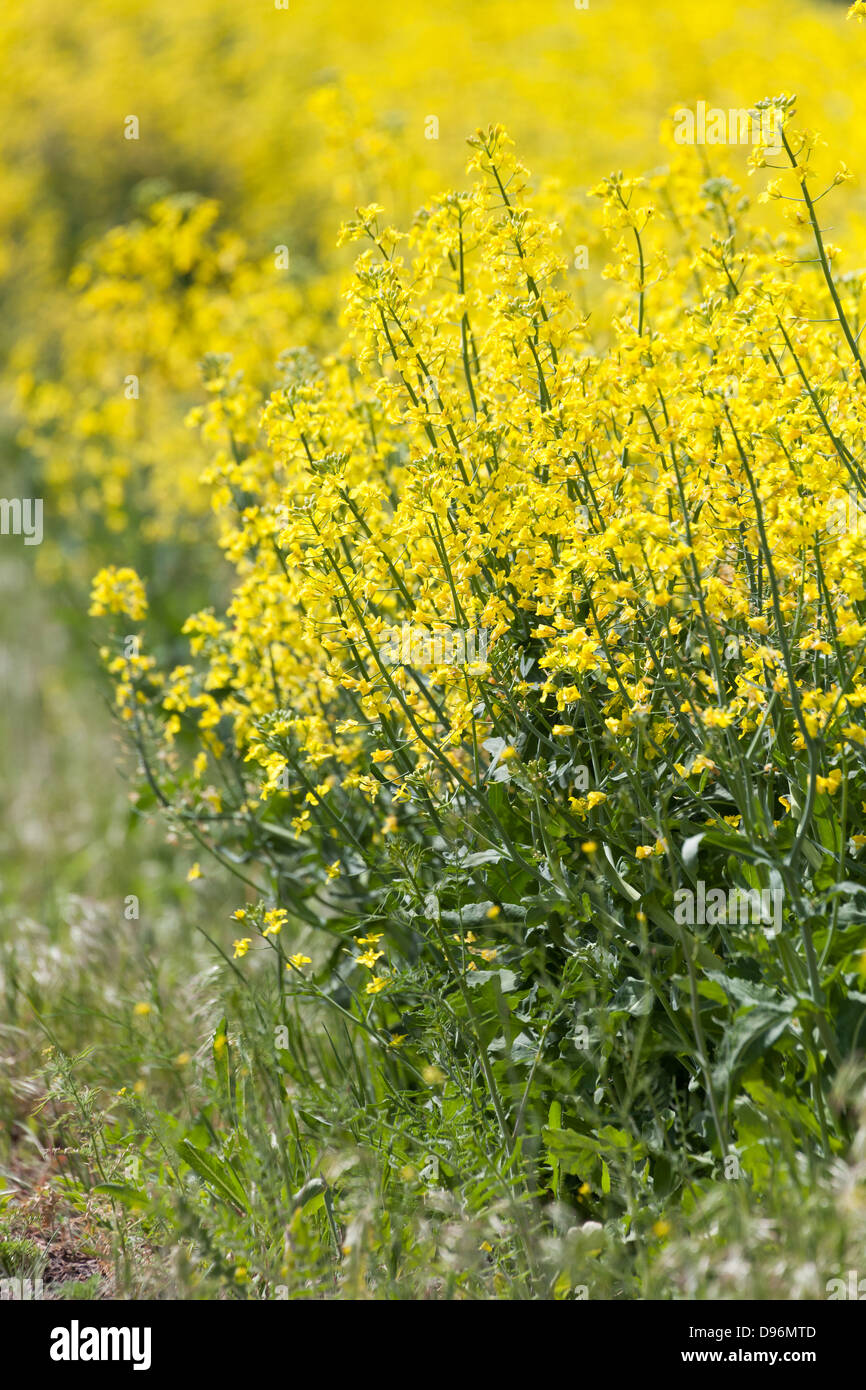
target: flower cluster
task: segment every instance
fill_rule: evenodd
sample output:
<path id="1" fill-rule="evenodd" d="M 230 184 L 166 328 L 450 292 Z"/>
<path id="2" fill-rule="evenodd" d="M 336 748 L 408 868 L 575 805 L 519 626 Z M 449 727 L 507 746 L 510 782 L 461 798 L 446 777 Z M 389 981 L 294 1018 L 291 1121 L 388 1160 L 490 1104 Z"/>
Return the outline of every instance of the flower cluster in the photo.
<path id="1" fill-rule="evenodd" d="M 490 977 L 554 991 L 558 1008 L 571 970 L 533 945 L 539 922 L 569 935 L 588 922 L 614 955 L 626 989 L 660 990 L 649 962 L 662 960 L 690 1008 L 719 1146 L 725 1150 L 734 1061 L 720 1017 L 701 1024 L 695 962 L 706 972 L 711 1009 L 727 997 L 718 980 L 745 958 L 818 1027 L 824 1060 L 838 1064 L 818 962 L 835 961 L 834 990 L 856 981 L 860 934 L 836 935 L 839 885 L 856 879 L 866 828 L 866 770 L 860 712 L 866 700 L 866 534 L 861 524 L 865 367 L 858 336 L 865 283 L 823 233 L 824 199 L 849 173 L 825 161 L 816 136 L 797 129 L 792 99 L 771 102 L 783 152 L 755 151 L 748 172 L 767 182 L 750 197 L 728 173 L 708 171 L 694 151 L 672 149 L 670 165 L 641 180 L 613 174 L 594 189 L 612 250 L 602 324 L 575 303 L 559 220 L 538 211 L 506 131 L 492 126 L 470 139 L 472 185 L 429 202 L 405 232 L 388 224 L 380 205 L 362 205 L 341 235 L 360 249 L 344 308 L 345 344 L 328 356 L 300 347 L 279 357 L 277 387 L 263 401 L 226 358 L 207 361 L 208 400 L 195 419 L 216 449 L 206 476 L 235 580 L 230 604 L 189 617 L 190 661 L 169 671 L 123 669 L 124 698 L 151 787 L 225 862 L 257 865 L 255 926 L 281 952 L 281 931 L 323 931 L 335 944 L 321 976 L 394 1032 L 420 989 L 417 970 L 434 968 L 459 991 L 483 988 Z M 699 856 L 749 901 L 785 903 L 777 919 L 705 924 L 687 947 L 672 906 L 696 875 Z M 486 660 L 384 661 L 382 634 L 401 624 L 487 630 Z M 392 948 L 386 973 L 373 935 L 347 968 L 345 938 L 376 923 Z M 728 1100 L 718 1098 L 702 1027 L 713 1027 Z M 795 949 L 788 937 L 806 920 L 826 934 Z M 778 957 L 767 954 L 784 918 L 788 932 Z M 359 995 L 350 979 L 358 967 L 371 973 Z M 294 974 L 309 960 L 299 950 L 286 961 Z"/>

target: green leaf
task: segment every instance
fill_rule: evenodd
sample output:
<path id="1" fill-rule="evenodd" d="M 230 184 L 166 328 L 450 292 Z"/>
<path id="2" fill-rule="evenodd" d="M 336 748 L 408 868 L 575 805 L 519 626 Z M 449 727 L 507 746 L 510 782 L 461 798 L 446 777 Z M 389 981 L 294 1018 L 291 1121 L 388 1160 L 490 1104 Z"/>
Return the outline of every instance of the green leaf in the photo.
<path id="1" fill-rule="evenodd" d="M 586 1176 L 598 1163 L 604 1161 L 603 1154 L 613 1149 L 622 1154 L 627 1153 L 634 1162 L 646 1156 L 646 1147 L 626 1132 L 609 1125 L 600 1128 L 597 1137 L 581 1134 L 571 1129 L 554 1130 L 548 1126 L 543 1129 L 542 1136 L 549 1153 L 561 1166 L 563 1172 L 573 1176 Z"/>
<path id="2" fill-rule="evenodd" d="M 324 1206 L 325 1196 L 327 1185 L 324 1179 L 317 1177 L 311 1179 L 292 1195 L 291 1206 L 293 1211 L 300 1209 L 309 1215 Z"/>
<path id="3" fill-rule="evenodd" d="M 655 997 L 652 987 L 642 981 L 634 979 L 627 979 L 618 989 L 611 1003 L 611 1010 L 615 1012 L 620 1011 L 639 1017 L 647 1015 L 652 1011 Z"/>
<path id="4" fill-rule="evenodd" d="M 786 1013 L 790 1013 L 795 1006 L 795 1000 L 781 1000 L 775 992 L 765 985 L 720 971 L 707 971 L 707 978 L 722 986 L 728 996 L 741 1006 L 748 1007 L 761 1007 Z"/>
<path id="5" fill-rule="evenodd" d="M 749 1009 L 738 1016 L 726 1035 L 724 1056 L 716 1069 L 717 1084 L 727 1086 L 731 1084 L 736 1073 L 770 1049 L 789 1027 L 794 1006 L 793 1000 L 790 1009 L 756 1007 Z"/>
<path id="6" fill-rule="evenodd" d="M 561 1173 L 573 1176 L 584 1176 L 596 1156 L 593 1141 L 587 1136 L 583 1136 L 571 1129 L 552 1129 L 546 1126 L 542 1131 L 542 1137 L 548 1152 L 549 1161 L 557 1165 L 557 1175 Z"/>
<path id="7" fill-rule="evenodd" d="M 149 1197 L 145 1191 L 120 1183 L 106 1182 L 95 1186 L 92 1191 L 107 1195 L 124 1205 L 132 1209 L 139 1208 L 143 1209 L 149 1206 Z"/>
<path id="8" fill-rule="evenodd" d="M 810 1108 L 792 1096 L 785 1095 L 761 1080 L 746 1080 L 743 1087 L 763 1115 L 771 1115 L 793 1121 L 795 1126 L 800 1125 L 815 1139 L 821 1138 L 821 1128 L 818 1120 Z"/>
<path id="9" fill-rule="evenodd" d="M 227 1034 L 227 1020 L 224 1016 L 218 1025 L 213 1038 L 212 1051 L 216 1076 L 226 1095 L 230 1094 L 229 1048 Z"/>
<path id="10" fill-rule="evenodd" d="M 231 1206 L 249 1211 L 249 1201 L 237 1175 L 232 1167 L 225 1161 L 194 1147 L 187 1139 L 183 1139 L 178 1147 L 180 1156 L 212 1190 L 216 1196 Z"/>
<path id="11" fill-rule="evenodd" d="M 478 988 L 492 980 L 496 980 L 503 994 L 513 992 L 518 986 L 517 976 L 513 971 L 504 968 L 496 971 L 474 971 L 467 973 L 466 984 L 473 989 Z"/>

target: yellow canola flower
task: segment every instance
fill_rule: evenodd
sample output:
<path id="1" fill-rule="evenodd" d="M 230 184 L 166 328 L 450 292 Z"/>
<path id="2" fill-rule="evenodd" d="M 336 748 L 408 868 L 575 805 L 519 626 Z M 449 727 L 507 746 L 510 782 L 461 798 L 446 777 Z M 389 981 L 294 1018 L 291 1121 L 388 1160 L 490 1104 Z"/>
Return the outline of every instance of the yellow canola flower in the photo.
<path id="1" fill-rule="evenodd" d="M 265 937 L 278 935 L 288 919 L 288 912 L 284 909 L 268 909 L 263 915 L 263 921 L 264 925 L 262 935 Z"/>
<path id="2" fill-rule="evenodd" d="M 134 621 L 141 621 L 147 615 L 147 603 L 143 583 L 135 571 L 128 567 L 117 567 L 112 565 L 100 570 L 94 578 L 91 591 L 90 615 L 121 614 L 129 617 Z"/>
<path id="3" fill-rule="evenodd" d="M 374 969 L 376 961 L 382 958 L 383 952 L 370 949 L 356 957 L 357 962 L 370 970 Z"/>
<path id="4" fill-rule="evenodd" d="M 659 766 L 678 755 L 675 799 L 697 798 L 697 776 L 715 778 L 765 730 L 787 720 L 796 752 L 821 737 L 833 762 L 852 755 L 861 679 L 866 542 L 851 513 L 847 464 L 866 428 L 866 405 L 856 353 L 826 317 L 826 267 L 814 253 L 807 197 L 824 165 L 831 185 L 839 168 L 784 107 L 794 165 L 774 172 L 765 204 L 743 194 L 747 151 L 684 148 L 665 133 L 665 162 L 644 179 L 613 175 L 600 182 L 586 234 L 599 254 L 598 283 L 578 280 L 566 236 L 578 216 L 559 187 L 532 183 L 501 126 L 471 136 L 470 182 L 429 199 L 421 215 L 395 230 L 365 194 L 343 237 L 358 255 L 344 290 L 340 351 L 285 353 L 272 381 L 246 379 L 217 351 L 207 361 L 198 428 L 209 461 L 203 483 L 233 580 L 225 611 L 193 613 L 185 626 L 191 660 L 166 672 L 154 696 L 161 755 L 172 774 L 197 737 L 194 772 L 204 774 L 203 749 L 236 748 L 250 786 L 236 812 L 316 850 L 330 877 L 338 848 L 355 874 L 356 835 L 389 872 L 418 846 L 426 806 L 446 807 L 445 835 L 462 835 L 463 792 L 495 790 L 504 820 L 543 784 L 561 815 L 555 837 L 589 857 L 620 842 L 604 825 L 615 804 L 577 775 L 578 748 L 604 787 L 625 762 Z M 86 283 L 97 298 L 119 293 L 130 261 L 161 276 L 185 221 L 174 208 L 101 248 Z M 94 586 L 94 611 L 134 614 L 145 602 L 135 570 L 101 571 Z M 235 290 L 213 267 L 232 252 L 212 239 L 210 213 L 195 209 L 199 280 Z M 132 717 L 156 676 L 110 654 L 120 709 Z M 839 231 L 840 299 L 855 324 L 866 310 L 862 278 L 843 269 L 856 242 Z M 804 371 L 781 371 L 769 349 L 784 329 Z M 629 842 L 638 861 L 665 853 L 665 841 L 641 844 L 647 821 Z M 289 916 L 276 908 L 261 917 L 263 936 L 276 936 Z M 843 778 L 838 768 L 816 782 L 819 792 L 835 794 Z M 360 938 L 368 970 L 381 958 L 372 938 Z M 799 221 L 773 221 L 791 201 Z M 377 974 L 365 987 L 375 995 L 390 978 Z M 543 832 L 529 853 L 548 854 Z M 839 651 L 851 669 L 838 678 Z"/>
<path id="5" fill-rule="evenodd" d="M 821 793 L 825 793 L 833 795 L 837 792 L 843 780 L 843 775 L 841 769 L 836 768 L 827 776 L 816 776 L 816 790 Z"/>

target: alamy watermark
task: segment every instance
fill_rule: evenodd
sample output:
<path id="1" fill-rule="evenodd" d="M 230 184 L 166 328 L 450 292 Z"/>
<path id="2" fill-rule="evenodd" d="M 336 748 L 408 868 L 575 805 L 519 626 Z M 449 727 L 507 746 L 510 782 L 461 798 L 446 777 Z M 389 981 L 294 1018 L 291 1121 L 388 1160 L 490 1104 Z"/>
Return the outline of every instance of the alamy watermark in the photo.
<path id="1" fill-rule="evenodd" d="M 826 504 L 826 531 L 829 537 L 840 537 L 847 534 L 854 535 L 862 535 L 866 529 L 866 501 L 854 489 L 832 488 L 827 495 Z"/>
<path id="2" fill-rule="evenodd" d="M 827 1281 L 825 1288 L 829 1301 L 847 1300 L 854 1301 L 866 1301 L 866 1278 L 861 1278 L 858 1270 L 852 1269 L 847 1271 L 847 1277 L 838 1276 Z"/>
<path id="3" fill-rule="evenodd" d="M 77 1319 L 73 1319 L 69 1326 L 57 1326 L 51 1331 L 50 1360 L 57 1362 L 81 1361 L 96 1362 L 129 1362 L 134 1371 L 147 1370 L 151 1367 L 152 1328 L 148 1327 L 136 1327 L 81 1326 Z"/>
<path id="4" fill-rule="evenodd" d="M 43 1299 L 44 1295 L 43 1281 L 40 1277 L 33 1278 L 16 1276 L 0 1277 L 0 1301 L 30 1301 Z"/>
<path id="5" fill-rule="evenodd" d="M 732 145 L 741 144 L 764 145 L 767 154 L 775 156 L 782 153 L 781 124 L 779 112 L 773 107 L 766 107 L 759 110 L 708 108 L 705 101 L 698 101 L 695 110 L 680 107 L 674 114 L 674 141 L 681 145 Z"/>
<path id="6" fill-rule="evenodd" d="M 674 894 L 674 921 L 681 925 L 761 925 L 770 938 L 781 932 L 784 892 L 782 888 L 745 889 L 738 887 L 708 887 L 703 880 L 698 880 L 695 890 L 688 888 L 677 888 Z"/>
<path id="7" fill-rule="evenodd" d="M 23 498 L 4 499 L 0 500 L 0 535 L 8 535 L 23 536 L 25 545 L 40 545 L 43 538 L 43 499 Z"/>
<path id="8" fill-rule="evenodd" d="M 380 659 L 388 665 L 407 665 L 417 669 L 488 661 L 489 629 L 433 628 L 404 622 L 399 626 L 384 629 L 379 650 Z"/>

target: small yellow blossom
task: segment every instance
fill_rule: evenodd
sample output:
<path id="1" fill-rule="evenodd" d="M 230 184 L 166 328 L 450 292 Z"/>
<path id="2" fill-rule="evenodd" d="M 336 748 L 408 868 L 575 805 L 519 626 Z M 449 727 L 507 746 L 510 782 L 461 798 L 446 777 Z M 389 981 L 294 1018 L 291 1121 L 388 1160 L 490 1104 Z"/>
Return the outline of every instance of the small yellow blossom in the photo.
<path id="1" fill-rule="evenodd" d="M 284 909 L 270 909 L 265 912 L 263 917 L 264 927 L 262 934 L 265 937 L 276 935 L 280 933 L 288 918 L 288 912 Z"/>
<path id="2" fill-rule="evenodd" d="M 843 779 L 842 770 L 837 768 L 832 770 L 828 776 L 816 776 L 816 790 L 820 793 L 825 793 L 833 795 L 838 791 Z"/>
<path id="3" fill-rule="evenodd" d="M 369 969 L 374 969 L 376 961 L 382 957 L 384 953 L 380 951 L 375 951 L 371 948 L 360 955 L 356 958 L 358 963 Z"/>
<path id="4" fill-rule="evenodd" d="M 92 617 L 113 613 L 126 615 L 134 621 L 141 621 L 147 614 L 147 605 L 144 587 L 136 571 L 128 567 L 110 566 L 99 571 L 93 581 L 89 612 Z"/>

